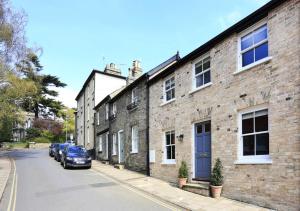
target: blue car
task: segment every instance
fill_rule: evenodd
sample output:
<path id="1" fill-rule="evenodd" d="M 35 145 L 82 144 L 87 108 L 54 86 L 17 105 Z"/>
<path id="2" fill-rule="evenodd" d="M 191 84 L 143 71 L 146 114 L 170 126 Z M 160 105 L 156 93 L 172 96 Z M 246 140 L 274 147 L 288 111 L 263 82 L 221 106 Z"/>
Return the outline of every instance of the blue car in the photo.
<path id="1" fill-rule="evenodd" d="M 59 144 L 54 147 L 54 154 L 53 152 L 54 156 L 54 159 L 59 162 L 61 161 L 61 157 L 62 153 L 65 148 L 65 147 L 69 145 L 68 143 L 61 143 L 63 144 Z"/>
<path id="2" fill-rule="evenodd" d="M 82 167 L 91 168 L 91 157 L 85 148 L 81 146 L 76 146 L 68 145 L 63 151 L 61 157 L 61 162 L 62 166 L 66 169 L 70 167 L 74 167 L 74 168 L 78 167 Z"/>

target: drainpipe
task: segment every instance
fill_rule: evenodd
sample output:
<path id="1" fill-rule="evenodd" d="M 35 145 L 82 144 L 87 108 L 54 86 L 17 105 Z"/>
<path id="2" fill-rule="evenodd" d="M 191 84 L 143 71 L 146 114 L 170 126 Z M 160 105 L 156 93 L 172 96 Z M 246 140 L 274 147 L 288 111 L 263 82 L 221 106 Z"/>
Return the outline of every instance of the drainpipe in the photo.
<path id="1" fill-rule="evenodd" d="M 146 138 L 147 150 L 146 155 L 147 153 L 146 158 L 147 160 L 146 161 L 147 175 L 150 176 L 150 163 L 149 152 L 150 148 L 149 143 L 149 87 L 147 81 L 148 81 L 148 77 L 147 75 L 146 84 Z"/>

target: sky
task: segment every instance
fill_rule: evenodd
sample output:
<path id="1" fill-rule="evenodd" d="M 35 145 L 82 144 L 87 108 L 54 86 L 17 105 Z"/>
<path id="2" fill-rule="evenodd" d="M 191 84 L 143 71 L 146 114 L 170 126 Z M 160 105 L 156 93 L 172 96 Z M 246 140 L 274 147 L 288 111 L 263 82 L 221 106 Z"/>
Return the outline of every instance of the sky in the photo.
<path id="1" fill-rule="evenodd" d="M 128 76 L 128 69 L 132 64 L 132 60 L 139 59 L 145 73 L 179 51 L 181 58 L 195 49 L 268 2 L 268 0 L 212 0 L 208 1 L 200 0 L 79 0 L 11 0 L 14 8 L 18 10 L 24 10 L 27 15 L 26 35 L 29 47 L 40 47 L 44 50 L 40 58 L 45 73 L 57 76 L 68 85 L 63 89 L 59 89 L 59 100 L 69 107 L 76 107 L 75 98 L 89 74 L 94 69 L 103 70 L 106 64 L 113 62 L 121 69 L 124 76 Z"/>

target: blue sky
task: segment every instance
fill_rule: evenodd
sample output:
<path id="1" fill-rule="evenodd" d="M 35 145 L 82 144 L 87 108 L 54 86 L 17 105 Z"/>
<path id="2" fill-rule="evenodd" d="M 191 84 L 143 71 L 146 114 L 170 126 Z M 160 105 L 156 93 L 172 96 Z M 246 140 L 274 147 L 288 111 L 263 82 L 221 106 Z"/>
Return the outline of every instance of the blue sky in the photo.
<path id="1" fill-rule="evenodd" d="M 12 0 L 13 6 L 17 9 L 24 9 L 27 14 L 28 23 L 26 29 L 29 46 L 43 47 L 43 53 L 40 60 L 44 66 L 44 72 L 59 76 L 69 86 L 60 91 L 60 99 L 69 106 L 75 106 L 74 98 L 93 68 L 103 70 L 106 63 L 115 62 L 122 70 L 123 75 L 127 77 L 127 71 L 134 59 L 140 59 L 143 70 L 147 71 L 159 64 L 179 51 L 181 56 L 184 56 L 233 24 L 265 4 L 269 0 L 212 0 L 208 1 L 200 0 L 89 0 L 83 1 L 77 0 Z"/>

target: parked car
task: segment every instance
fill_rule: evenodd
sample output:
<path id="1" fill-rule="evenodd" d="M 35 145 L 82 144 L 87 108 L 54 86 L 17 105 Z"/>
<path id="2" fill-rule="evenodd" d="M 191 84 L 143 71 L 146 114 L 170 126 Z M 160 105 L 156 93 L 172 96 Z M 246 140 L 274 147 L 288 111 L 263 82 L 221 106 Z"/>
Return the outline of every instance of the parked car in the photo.
<path id="1" fill-rule="evenodd" d="M 66 169 L 70 167 L 84 167 L 91 168 L 91 157 L 85 148 L 81 146 L 76 146 L 68 145 L 63 151 L 61 157 L 61 162 L 62 166 Z"/>
<path id="2" fill-rule="evenodd" d="M 59 144 L 57 143 L 52 143 L 49 147 L 49 156 L 51 157 L 55 156 L 54 155 L 55 146 Z"/>
<path id="3" fill-rule="evenodd" d="M 55 146 L 54 151 L 54 159 L 59 162 L 60 162 L 61 158 L 61 155 L 65 147 L 69 145 L 68 143 L 62 143 L 64 144 L 59 144 Z"/>

